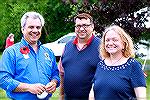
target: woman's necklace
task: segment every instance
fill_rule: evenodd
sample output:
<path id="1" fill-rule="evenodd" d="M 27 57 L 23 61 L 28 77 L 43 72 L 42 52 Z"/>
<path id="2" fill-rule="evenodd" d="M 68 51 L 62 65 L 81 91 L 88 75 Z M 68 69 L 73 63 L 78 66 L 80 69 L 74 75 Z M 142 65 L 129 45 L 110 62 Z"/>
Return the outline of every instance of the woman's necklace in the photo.
<path id="1" fill-rule="evenodd" d="M 113 65 L 120 61 L 123 57 L 122 55 L 119 59 L 114 62 L 113 63 L 111 59 L 110 58 L 111 62 L 111 65 Z"/>

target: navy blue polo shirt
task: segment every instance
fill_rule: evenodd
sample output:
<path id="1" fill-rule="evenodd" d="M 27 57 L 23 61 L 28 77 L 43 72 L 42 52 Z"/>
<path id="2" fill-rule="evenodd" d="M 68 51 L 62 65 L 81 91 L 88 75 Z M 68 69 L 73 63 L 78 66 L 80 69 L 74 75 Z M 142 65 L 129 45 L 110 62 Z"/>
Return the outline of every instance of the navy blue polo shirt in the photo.
<path id="1" fill-rule="evenodd" d="M 89 45 L 84 49 L 80 51 L 78 50 L 76 45 L 74 43 L 73 45 L 73 40 L 66 44 L 65 48 L 64 53 L 61 59 L 62 59 L 62 65 L 64 69 L 64 91 L 67 96 L 67 97 L 80 98 L 88 98 L 90 90 L 92 86 L 92 80 L 95 74 L 96 67 L 99 61 L 100 61 L 98 49 L 100 40 L 96 37 L 94 37 Z"/>

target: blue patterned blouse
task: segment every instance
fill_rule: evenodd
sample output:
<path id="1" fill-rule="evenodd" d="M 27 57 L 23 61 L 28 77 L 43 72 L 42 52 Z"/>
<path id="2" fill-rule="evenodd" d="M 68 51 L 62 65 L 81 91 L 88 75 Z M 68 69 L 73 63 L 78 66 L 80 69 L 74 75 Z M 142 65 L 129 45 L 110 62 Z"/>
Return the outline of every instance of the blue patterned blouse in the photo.
<path id="1" fill-rule="evenodd" d="M 94 90 L 95 100 L 135 100 L 136 96 L 134 90 L 134 88 L 139 87 L 146 87 L 146 83 L 145 78 L 143 72 L 141 68 L 141 64 L 133 58 L 129 58 L 126 63 L 123 64 L 118 66 L 107 66 L 104 62 L 104 60 L 100 61 L 98 64 L 96 73 L 94 79 Z"/>

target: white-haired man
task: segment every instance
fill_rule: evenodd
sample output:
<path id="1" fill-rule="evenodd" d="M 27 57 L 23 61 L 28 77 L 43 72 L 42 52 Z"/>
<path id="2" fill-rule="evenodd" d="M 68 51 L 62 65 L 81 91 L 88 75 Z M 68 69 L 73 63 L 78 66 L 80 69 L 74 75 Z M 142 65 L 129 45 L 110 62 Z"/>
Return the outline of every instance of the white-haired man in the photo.
<path id="1" fill-rule="evenodd" d="M 60 81 L 59 74 L 57 66 L 55 57 L 52 51 L 45 47 L 40 44 L 42 43 L 38 40 L 41 36 L 41 32 L 42 28 L 44 25 L 44 19 L 39 13 L 35 12 L 27 12 L 22 16 L 21 21 L 21 28 L 23 35 L 21 41 L 15 44 L 9 48 L 5 49 L 2 56 L 2 63 L 0 69 L 0 87 L 7 91 L 7 96 L 12 99 L 19 100 L 38 100 L 38 95 L 42 94 L 43 92 L 48 94 L 46 98 L 45 99 L 47 100 L 52 95 L 51 93 L 55 92 L 57 86 L 58 88 Z"/>

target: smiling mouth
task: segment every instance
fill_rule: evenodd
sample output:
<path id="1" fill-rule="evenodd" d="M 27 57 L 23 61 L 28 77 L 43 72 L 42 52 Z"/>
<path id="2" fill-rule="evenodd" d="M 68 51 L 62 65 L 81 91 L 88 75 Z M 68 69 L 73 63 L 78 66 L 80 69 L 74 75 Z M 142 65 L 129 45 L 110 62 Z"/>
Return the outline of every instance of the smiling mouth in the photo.
<path id="1" fill-rule="evenodd" d="M 116 48 L 118 46 L 113 45 L 109 46 L 108 44 L 107 47 L 108 48 Z"/>
<path id="2" fill-rule="evenodd" d="M 37 36 L 41 33 L 38 32 L 34 33 L 32 32 L 29 34 L 33 37 Z"/>
<path id="3" fill-rule="evenodd" d="M 81 32 L 78 34 L 84 35 L 87 33 L 85 32 Z"/>

